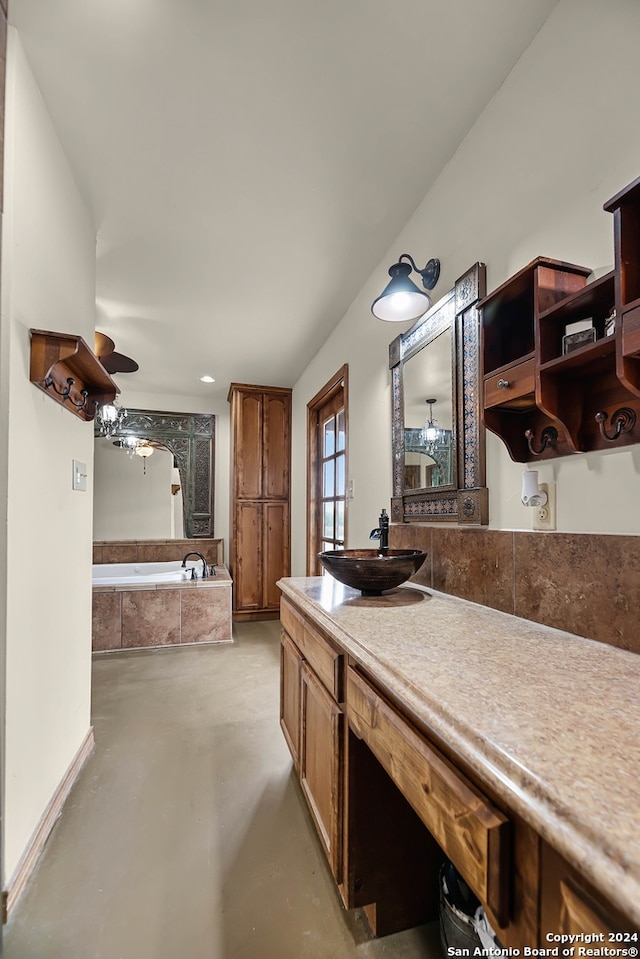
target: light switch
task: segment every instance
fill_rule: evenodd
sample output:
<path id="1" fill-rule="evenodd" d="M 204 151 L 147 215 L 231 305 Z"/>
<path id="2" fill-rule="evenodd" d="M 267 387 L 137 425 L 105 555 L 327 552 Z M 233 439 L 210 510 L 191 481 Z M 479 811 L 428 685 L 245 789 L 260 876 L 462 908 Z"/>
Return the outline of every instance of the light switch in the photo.
<path id="1" fill-rule="evenodd" d="M 73 490 L 83 491 L 87 491 L 87 465 L 77 460 L 72 460 L 73 471 L 72 486 Z"/>

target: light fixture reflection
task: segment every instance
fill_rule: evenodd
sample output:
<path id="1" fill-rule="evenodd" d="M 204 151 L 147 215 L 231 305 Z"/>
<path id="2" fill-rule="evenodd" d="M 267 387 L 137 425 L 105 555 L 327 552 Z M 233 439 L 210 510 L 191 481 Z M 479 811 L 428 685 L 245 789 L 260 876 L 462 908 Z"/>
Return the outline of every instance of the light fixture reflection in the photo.
<path id="1" fill-rule="evenodd" d="M 120 407 L 115 401 L 112 403 L 106 403 L 98 407 L 96 413 L 96 419 L 100 434 L 109 439 L 118 432 L 128 415 L 127 410 Z"/>

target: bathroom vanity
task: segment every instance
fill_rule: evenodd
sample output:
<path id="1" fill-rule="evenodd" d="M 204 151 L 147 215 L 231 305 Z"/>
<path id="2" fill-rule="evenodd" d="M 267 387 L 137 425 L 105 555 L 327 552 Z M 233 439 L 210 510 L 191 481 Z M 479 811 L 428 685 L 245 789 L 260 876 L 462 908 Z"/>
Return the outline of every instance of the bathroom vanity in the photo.
<path id="1" fill-rule="evenodd" d="M 502 944 L 512 949 L 557 947 L 561 935 L 603 934 L 595 948 L 636 948 L 640 913 L 640 700 L 640 656 L 410 584 L 378 597 L 367 597 L 327 577 L 281 579 L 281 724 L 311 815 L 346 908 L 363 907 L 375 934 L 384 935 L 438 917 L 438 866 L 448 856 L 481 901 Z M 594 948 L 578 938 L 571 956 L 579 957 L 578 947 Z"/>

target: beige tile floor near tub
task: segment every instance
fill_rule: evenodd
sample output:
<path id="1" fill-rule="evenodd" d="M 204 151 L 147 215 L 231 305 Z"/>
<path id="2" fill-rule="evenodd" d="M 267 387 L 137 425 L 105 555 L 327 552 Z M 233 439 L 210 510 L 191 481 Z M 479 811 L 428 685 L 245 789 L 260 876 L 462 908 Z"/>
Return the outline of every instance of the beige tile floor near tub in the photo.
<path id="1" fill-rule="evenodd" d="M 292 772 L 290 759 L 278 725 L 279 623 L 269 622 L 238 625 L 235 644 L 107 654 L 94 659 L 93 718 L 96 746 L 48 842 L 42 858 L 4 932 L 5 959 L 351 959 L 437 959 L 440 955 L 435 924 L 372 941 L 358 911 L 347 914 L 342 908 Z"/>

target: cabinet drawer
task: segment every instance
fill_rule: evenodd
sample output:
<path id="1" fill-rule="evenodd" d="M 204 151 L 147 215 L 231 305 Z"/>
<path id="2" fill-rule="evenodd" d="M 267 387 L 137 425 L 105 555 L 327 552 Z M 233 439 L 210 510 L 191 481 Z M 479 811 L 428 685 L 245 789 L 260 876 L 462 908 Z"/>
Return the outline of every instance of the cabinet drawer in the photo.
<path id="1" fill-rule="evenodd" d="M 395 783 L 446 854 L 458 869 L 481 901 L 492 910 L 501 925 L 506 925 L 508 918 L 509 870 L 509 823 L 507 817 L 494 806 L 435 749 L 412 728 L 359 674 L 349 667 L 347 679 L 347 713 L 349 725 L 357 736 L 363 740 Z"/>
<path id="2" fill-rule="evenodd" d="M 489 408 L 497 406 L 508 409 L 526 409 L 535 405 L 535 362 L 533 358 L 485 379 L 484 387 L 485 407 Z"/>
<path id="3" fill-rule="evenodd" d="M 310 665 L 326 688 L 337 702 L 342 701 L 342 686 L 343 654 L 337 652 L 334 648 L 315 627 L 311 624 L 292 606 L 282 598 L 280 616 L 282 626 L 293 640 L 304 658 Z"/>

